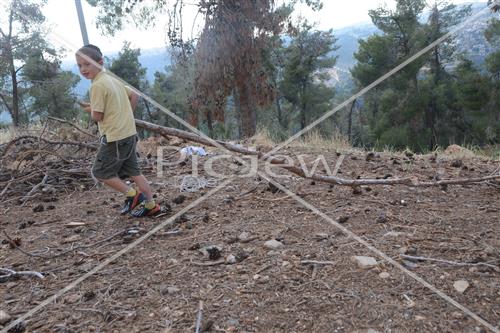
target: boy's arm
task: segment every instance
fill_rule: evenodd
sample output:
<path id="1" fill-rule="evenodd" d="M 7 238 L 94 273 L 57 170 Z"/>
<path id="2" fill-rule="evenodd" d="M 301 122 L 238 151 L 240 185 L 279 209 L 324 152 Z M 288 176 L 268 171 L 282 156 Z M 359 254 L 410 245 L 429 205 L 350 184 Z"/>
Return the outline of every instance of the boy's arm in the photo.
<path id="1" fill-rule="evenodd" d="M 134 92 L 129 86 L 125 86 L 126 91 L 131 105 L 132 110 L 135 111 L 139 99 L 139 95 Z"/>
<path id="2" fill-rule="evenodd" d="M 78 101 L 78 104 L 82 107 L 84 111 L 90 114 L 92 120 L 96 121 L 97 122 L 101 121 L 103 118 L 103 114 L 102 112 L 92 111 L 90 104 L 90 103 Z"/>
<path id="3" fill-rule="evenodd" d="M 135 111 L 136 107 L 138 103 L 139 97 L 136 93 L 132 91 L 129 95 L 129 100 L 133 111 Z"/>

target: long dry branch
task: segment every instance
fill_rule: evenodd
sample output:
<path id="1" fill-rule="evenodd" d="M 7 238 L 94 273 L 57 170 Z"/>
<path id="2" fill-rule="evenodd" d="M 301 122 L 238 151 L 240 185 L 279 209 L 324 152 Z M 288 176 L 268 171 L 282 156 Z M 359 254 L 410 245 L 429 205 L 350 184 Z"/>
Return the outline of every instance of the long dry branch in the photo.
<path id="1" fill-rule="evenodd" d="M 340 185 L 353 187 L 363 185 L 405 185 L 415 187 L 424 187 L 454 185 L 476 183 L 487 181 L 500 179 L 500 174 L 497 174 L 484 177 L 443 180 L 431 182 L 421 182 L 415 177 L 410 177 L 391 179 L 347 179 L 334 176 L 321 175 L 317 174 L 307 175 L 302 168 L 289 164 L 287 160 L 273 156 L 269 156 L 265 158 L 263 153 L 222 141 L 218 140 L 213 140 L 223 147 L 231 151 L 242 154 L 256 156 L 260 159 L 278 166 L 295 174 L 301 177 L 317 181 Z M 136 125 L 164 136 L 174 136 L 179 138 L 209 146 L 215 146 L 212 141 L 193 133 L 177 129 L 165 127 L 136 119 Z"/>
<path id="2" fill-rule="evenodd" d="M 23 140 L 24 139 L 32 139 L 36 141 L 41 141 L 48 144 L 55 145 L 68 145 L 77 146 L 91 150 L 97 150 L 98 146 L 95 144 L 91 144 L 82 142 L 70 141 L 54 141 L 34 136 L 28 135 L 24 135 L 26 136 L 21 136 L 14 139 L 9 142 L 4 149 L 2 155 L 1 154 L 2 158 L 6 154 L 10 147 L 19 141 Z"/>

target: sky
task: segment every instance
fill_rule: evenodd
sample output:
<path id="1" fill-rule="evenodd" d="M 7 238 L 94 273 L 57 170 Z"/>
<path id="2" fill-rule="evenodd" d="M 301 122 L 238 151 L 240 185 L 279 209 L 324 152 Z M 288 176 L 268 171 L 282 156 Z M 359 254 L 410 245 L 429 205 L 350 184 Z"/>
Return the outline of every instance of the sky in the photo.
<path id="1" fill-rule="evenodd" d="M 104 36 L 96 27 L 97 9 L 92 7 L 82 0 L 82 4 L 90 43 L 98 45 L 104 53 L 115 53 L 122 48 L 124 41 L 131 41 L 131 47 L 144 49 L 163 48 L 166 44 L 166 32 L 167 20 L 165 14 L 156 21 L 156 25 L 145 30 L 137 28 L 133 25 L 126 26 L 124 30 L 117 33 L 114 37 Z M 364 22 L 369 22 L 368 10 L 384 4 L 389 6 L 394 5 L 395 0 L 359 0 L 343 1 L 323 0 L 324 5 L 322 10 L 318 12 L 313 12 L 303 5 L 299 6 L 296 15 L 300 15 L 317 24 L 319 29 L 336 29 Z M 49 0 L 43 11 L 48 24 L 52 28 L 52 32 L 49 36 L 53 41 L 53 46 L 66 48 L 68 52 L 65 58 L 69 58 L 83 43 L 74 0 Z M 192 5 L 187 7 L 184 13 L 185 21 L 185 27 L 201 27 L 200 17 L 196 15 L 196 6 Z M 486 0 L 452 0 L 453 3 L 476 2 L 482 2 Z"/>

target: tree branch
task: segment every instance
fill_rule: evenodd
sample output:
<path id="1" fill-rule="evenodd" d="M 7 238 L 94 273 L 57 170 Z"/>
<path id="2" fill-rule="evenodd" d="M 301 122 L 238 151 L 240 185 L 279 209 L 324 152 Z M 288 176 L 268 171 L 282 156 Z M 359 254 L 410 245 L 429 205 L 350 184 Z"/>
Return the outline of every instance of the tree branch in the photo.
<path id="1" fill-rule="evenodd" d="M 264 154 L 260 152 L 251 150 L 222 141 L 218 140 L 210 140 L 193 133 L 188 132 L 177 129 L 160 126 L 136 119 L 136 125 L 164 136 L 173 136 L 210 146 L 214 146 L 213 142 L 216 142 L 225 148 L 231 151 L 246 155 L 253 155 L 270 163 L 276 165 L 301 177 L 317 181 L 352 187 L 364 185 L 405 185 L 415 187 L 425 187 L 477 183 L 492 180 L 500 179 L 500 174 L 492 175 L 484 177 L 474 178 L 445 180 L 430 182 L 419 182 L 415 177 L 411 177 L 392 179 L 346 179 L 334 176 L 318 175 L 319 174 L 307 175 L 303 169 L 293 165 L 289 165 L 285 159 L 278 158 L 273 156 L 269 156 L 264 159 Z"/>

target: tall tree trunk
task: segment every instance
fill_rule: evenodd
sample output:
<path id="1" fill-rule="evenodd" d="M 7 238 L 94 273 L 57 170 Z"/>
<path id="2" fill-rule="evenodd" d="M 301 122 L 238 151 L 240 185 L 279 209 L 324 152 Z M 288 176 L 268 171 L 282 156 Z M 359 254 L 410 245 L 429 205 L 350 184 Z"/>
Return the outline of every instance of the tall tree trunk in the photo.
<path id="1" fill-rule="evenodd" d="M 209 137 L 213 138 L 214 132 L 213 127 L 213 123 L 212 114 L 211 110 L 207 110 L 206 115 L 207 123 L 208 133 Z"/>
<path id="2" fill-rule="evenodd" d="M 307 108 L 306 97 L 306 87 L 307 83 L 306 82 L 302 82 L 301 87 L 301 99 L 300 97 L 301 102 L 300 111 L 300 117 L 301 129 L 304 129 L 306 126 L 306 112 Z"/>
<path id="3" fill-rule="evenodd" d="M 15 127 L 19 126 L 20 119 L 19 110 L 19 95 L 18 90 L 17 73 L 16 73 L 12 58 L 10 58 L 11 62 L 11 70 L 10 70 L 12 86 L 12 103 L 11 114 L 13 122 L 13 124 Z"/>
<path id="4" fill-rule="evenodd" d="M 357 100 L 355 98 L 351 106 L 348 118 L 348 138 L 349 142 L 351 145 L 353 144 L 352 139 L 352 121 L 353 113 L 356 103 Z"/>
<path id="5" fill-rule="evenodd" d="M 237 122 L 237 125 L 238 135 L 237 139 L 241 139 L 242 137 L 242 127 L 241 110 L 240 99 L 238 91 L 238 89 L 234 89 L 233 91 L 235 110 Z"/>
<path id="6" fill-rule="evenodd" d="M 247 138 L 253 136 L 256 132 L 256 109 L 252 106 L 250 92 L 247 83 L 243 81 L 239 88 L 238 94 L 239 98 L 239 103 L 241 111 L 241 117 L 242 137 Z"/>

